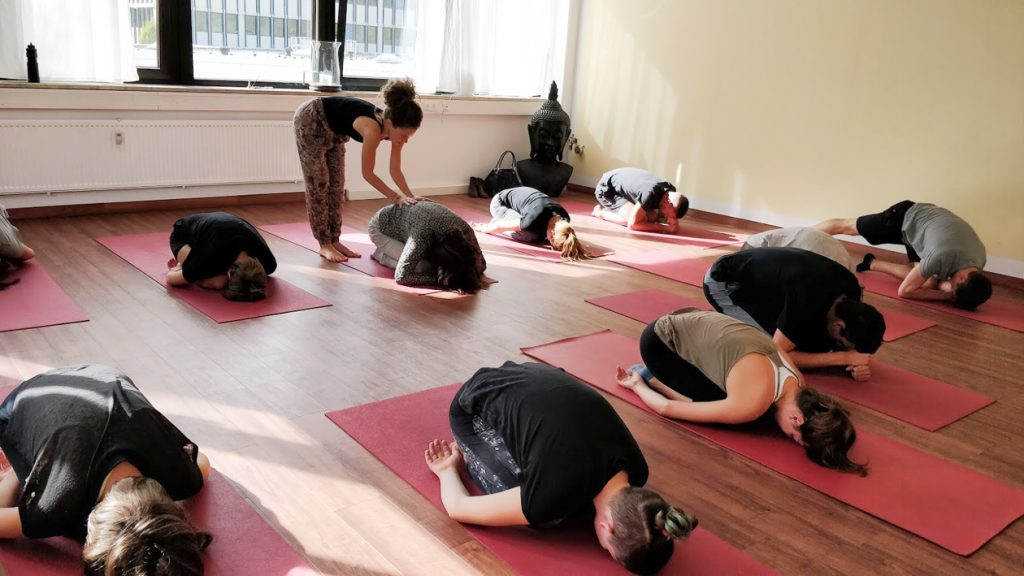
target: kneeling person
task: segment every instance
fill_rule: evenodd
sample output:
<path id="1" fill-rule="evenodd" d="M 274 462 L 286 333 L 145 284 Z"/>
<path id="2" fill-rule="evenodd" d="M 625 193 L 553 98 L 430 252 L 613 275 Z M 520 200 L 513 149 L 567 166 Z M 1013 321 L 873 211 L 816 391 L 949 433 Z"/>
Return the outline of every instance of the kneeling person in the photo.
<path id="1" fill-rule="evenodd" d="M 209 462 L 196 446 L 148 402 L 127 376 L 110 367 L 86 364 L 57 369 L 29 379 L 16 388 L 0 406 L 0 447 L 11 465 L 0 481 L 0 538 L 64 536 L 84 541 L 83 560 L 86 574 L 160 574 L 199 575 L 203 573 L 202 551 L 209 545 L 212 536 L 195 528 L 178 502 L 199 493 L 209 472 Z"/>
<path id="2" fill-rule="evenodd" d="M 863 291 L 855 275 L 842 266 L 823 256 L 797 248 L 757 248 L 723 256 L 713 264 L 704 278 L 705 296 L 717 311 L 760 328 L 770 335 L 779 348 L 789 354 L 799 368 L 844 366 L 856 381 L 870 378 L 870 356 L 880 347 L 885 329 L 884 318 L 875 308 L 861 301 Z"/>
<path id="3" fill-rule="evenodd" d="M 856 433 L 845 409 L 832 398 L 806 387 L 801 374 L 768 336 L 754 327 L 719 313 L 685 307 L 650 323 L 641 336 L 640 350 L 644 363 L 627 371 L 619 367 L 617 375 L 619 384 L 636 392 L 643 402 L 663 416 L 698 423 L 740 424 L 756 420 L 770 411 L 782 432 L 802 446 L 810 459 L 823 466 L 845 472 L 866 473 L 866 467 L 850 461 L 848 453 L 856 438 Z"/>
<path id="4" fill-rule="evenodd" d="M 276 270 L 276 260 L 262 236 L 250 223 L 237 216 L 222 212 L 196 214 L 178 220 L 174 224 L 170 238 L 170 248 L 176 262 L 167 272 L 166 280 L 169 285 L 175 286 L 186 285 L 193 282 L 204 288 L 221 291 L 227 300 L 240 301 L 254 301 L 264 299 L 267 294 L 268 275 Z"/>
<path id="5" fill-rule="evenodd" d="M 769 230 L 749 236 L 740 249 L 741 251 L 755 248 L 776 247 L 787 247 L 798 248 L 824 256 L 838 263 L 851 272 L 855 272 L 856 265 L 849 253 L 840 241 L 829 235 L 817 229 L 808 227 L 789 227 Z"/>
<path id="6" fill-rule="evenodd" d="M 957 308 L 973 310 L 990 298 L 992 293 L 991 281 L 981 272 L 986 263 L 986 249 L 977 234 L 968 223 L 948 210 L 934 205 L 906 200 L 896 204 L 881 213 L 846 219 L 833 219 L 819 223 L 816 228 L 828 234 L 862 235 L 871 245 L 892 243 L 904 245 L 911 265 L 893 263 L 879 260 L 869 253 L 858 267 L 858 271 L 875 270 L 894 276 L 902 281 L 898 291 L 898 296 L 913 299 L 951 302 Z"/>
<path id="7" fill-rule="evenodd" d="M 550 525 L 569 517 L 595 510 L 594 525 L 599 543 L 615 560 L 633 572 L 650 573 L 662 567 L 672 555 L 674 538 L 686 537 L 698 521 L 667 504 L 658 494 L 643 488 L 649 471 L 643 455 L 628 429 L 601 394 L 561 370 L 540 364 L 507 362 L 499 368 L 481 368 L 457 393 L 450 408 L 450 423 L 456 442 L 433 441 L 424 453 L 427 464 L 440 479 L 442 501 L 450 517 L 461 522 L 491 526 Z M 487 496 L 470 496 L 458 473 L 463 466 Z"/>
<path id="8" fill-rule="evenodd" d="M 507 233 L 513 240 L 526 243 L 537 243 L 545 241 L 554 249 L 560 252 L 562 258 L 573 261 L 588 259 L 589 255 L 570 224 L 570 217 L 567 211 L 555 200 L 537 189 L 526 187 L 517 187 L 504 190 L 493 197 L 490 206 L 492 221 L 487 224 L 474 224 L 473 229 L 486 233 Z"/>
<path id="9" fill-rule="evenodd" d="M 636 168 L 618 168 L 605 173 L 595 188 L 595 194 L 598 204 L 593 210 L 593 216 L 627 227 L 631 230 L 670 233 L 675 233 L 678 229 L 678 220 L 683 218 L 689 207 L 689 201 L 684 195 L 678 192 L 673 184 L 648 171 Z"/>

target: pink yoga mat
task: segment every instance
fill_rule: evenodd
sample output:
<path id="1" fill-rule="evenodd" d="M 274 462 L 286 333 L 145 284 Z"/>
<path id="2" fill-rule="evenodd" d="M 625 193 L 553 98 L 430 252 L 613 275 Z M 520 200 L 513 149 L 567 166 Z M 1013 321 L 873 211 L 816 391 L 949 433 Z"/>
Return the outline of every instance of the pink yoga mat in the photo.
<path id="1" fill-rule="evenodd" d="M 13 271 L 6 281 L 20 280 L 0 293 L 0 332 L 88 321 L 88 318 L 69 296 L 61 289 L 41 264 L 35 260 L 29 260 Z"/>
<path id="2" fill-rule="evenodd" d="M 1019 304 L 1001 299 L 997 295 L 974 311 L 962 310 L 947 303 L 923 301 L 900 297 L 901 301 L 997 326 L 1024 333 L 1024 306 Z M 867 272 L 857 274 L 868 291 L 893 298 L 898 298 L 898 288 L 901 283 L 898 279 L 880 272 Z"/>
<path id="3" fill-rule="evenodd" d="M 451 439 L 448 421 L 449 405 L 460 385 L 456 384 L 329 413 L 327 417 L 341 428 L 439 509 L 443 509 L 440 498 L 438 481 L 423 462 L 423 450 L 433 438 Z M 628 574 L 597 543 L 591 522 L 587 521 L 546 529 L 514 527 L 507 528 L 465 527 L 473 536 L 520 574 L 535 576 L 560 576 L 566 574 Z M 677 542 L 673 558 L 660 573 L 678 575 L 751 575 L 772 574 L 770 570 L 702 528 L 698 528 L 686 541 Z"/>
<path id="4" fill-rule="evenodd" d="M 684 220 L 679 221 L 679 230 L 674 234 L 629 230 L 624 226 L 593 217 L 592 211 L 597 202 L 590 204 L 570 200 L 561 202 L 564 208 L 571 213 L 573 221 L 585 226 L 602 230 L 660 242 L 710 248 L 740 243 L 746 239 L 747 234 L 735 234 L 712 231 L 688 223 Z"/>
<path id="5" fill-rule="evenodd" d="M 312 576 L 316 574 L 309 566 L 219 473 L 212 469 L 209 478 L 201 493 L 185 502 L 185 506 L 196 525 L 215 536 L 204 557 L 206 576 L 248 576 L 257 574 L 271 576 Z M 41 576 L 68 576 L 81 574 L 81 546 L 75 541 L 64 538 L 51 538 L 43 540 L 0 540 L 0 560 L 6 573 L 12 576 L 22 575 Z M 0 387 L 0 399 L 5 398 L 15 387 Z"/>
<path id="6" fill-rule="evenodd" d="M 970 555 L 1024 513 L 1024 491 L 958 465 L 859 428 L 858 440 L 851 453 L 852 460 L 870 463 L 870 474 L 864 477 L 829 470 L 808 460 L 800 447 L 784 436 L 770 423 L 739 427 L 708 426 L 672 421 L 682 427 L 836 499 L 919 536 L 960 555 Z M 634 393 L 619 386 L 615 380 L 615 366 L 628 367 L 640 361 L 637 341 L 606 331 L 523 349 L 524 353 L 550 365 L 562 368 L 579 379 L 650 412 Z"/>
<path id="7" fill-rule="evenodd" d="M 548 246 L 540 244 L 530 244 L 515 241 L 505 234 L 486 234 L 477 232 L 477 237 L 482 246 L 490 245 L 503 247 L 521 253 L 554 262 L 564 262 L 559 253 Z M 491 218 L 488 214 L 466 209 L 456 209 L 451 209 L 466 221 L 472 223 L 476 222 L 483 223 L 490 222 Z M 591 257 L 597 258 L 614 254 L 614 250 L 591 243 L 584 239 L 583 242 Z"/>
<path id="8" fill-rule="evenodd" d="M 165 279 L 170 252 L 167 232 L 97 238 L 96 241 L 161 285 L 166 287 L 169 293 L 187 303 L 216 322 L 221 323 L 328 306 L 332 304 L 273 276 L 269 277 L 267 299 L 255 302 L 235 302 L 225 299 L 219 292 L 203 289 L 196 286 L 172 287 L 166 285 Z"/>
<path id="9" fill-rule="evenodd" d="M 694 286 L 702 287 L 705 274 L 713 263 L 699 259 L 682 257 L 670 253 L 654 251 L 640 253 L 624 254 L 618 254 L 608 257 L 610 261 L 635 269 Z"/>
<path id="10" fill-rule="evenodd" d="M 609 258 L 613 262 L 697 287 L 702 288 L 705 273 L 711 264 L 703 260 L 688 258 L 684 258 L 661 252 L 651 252 L 642 254 L 616 255 Z M 611 305 L 620 305 L 625 310 L 633 310 L 643 314 L 644 319 L 660 306 L 671 306 L 672 295 L 663 292 L 657 296 L 652 296 L 653 290 L 645 290 L 617 296 L 606 305 L 596 302 L 592 303 L 641 321 L 649 321 L 611 307 Z M 934 322 L 890 309 L 879 309 L 886 322 L 886 331 L 883 338 L 887 343 L 937 325 Z M 694 306 L 694 304 L 686 303 L 667 310 L 663 314 L 685 306 Z M 681 302 L 692 300 L 679 296 L 674 296 Z M 707 303 L 697 307 L 704 309 L 712 309 Z M 650 298 L 651 305 L 643 303 Z M 636 302 L 632 301 L 635 294 Z"/>
<path id="11" fill-rule="evenodd" d="M 376 249 L 368 235 L 353 228 L 342 226 L 341 242 L 347 247 L 361 254 L 361 258 L 352 258 L 340 264 L 370 276 L 387 281 L 392 289 L 415 294 L 429 294 L 439 292 L 440 288 L 432 287 L 416 287 L 400 285 L 394 281 L 394 270 L 382 265 L 370 257 Z M 307 222 L 290 223 L 258 226 L 261 230 L 303 247 L 319 254 L 319 244 L 314 237 Z"/>

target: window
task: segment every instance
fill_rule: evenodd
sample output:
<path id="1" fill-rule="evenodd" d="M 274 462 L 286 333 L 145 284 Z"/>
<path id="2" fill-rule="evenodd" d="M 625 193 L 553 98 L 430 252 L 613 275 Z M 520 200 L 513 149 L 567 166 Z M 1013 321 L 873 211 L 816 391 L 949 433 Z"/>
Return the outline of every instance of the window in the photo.
<path id="1" fill-rule="evenodd" d="M 340 28 L 345 87 L 355 89 L 380 87 L 387 78 L 415 75 L 422 90 L 431 92 L 437 87 L 446 19 L 454 17 L 447 10 L 461 10 L 455 17 L 474 18 L 473 30 L 480 30 L 481 44 L 472 46 L 473 54 L 482 54 L 481 60 L 508 59 L 523 47 L 513 39 L 515 29 L 530 29 L 531 39 L 527 46 L 539 56 L 519 59 L 531 67 L 533 76 L 549 78 L 542 87 L 521 91 L 522 96 L 545 92 L 552 76 L 547 67 L 562 65 L 546 46 L 534 50 L 533 36 L 540 25 L 543 39 L 564 38 L 567 25 L 552 12 L 568 5 L 570 0 L 517 0 L 513 2 L 445 2 L 434 0 L 127 0 L 137 63 L 142 81 L 186 84 L 243 85 L 250 82 L 300 87 L 311 69 L 311 35 L 315 32 L 312 22 L 315 7 L 330 13 L 343 10 L 345 25 Z M 500 79 L 477 82 L 473 90 L 478 93 L 515 95 L 521 92 L 504 87 L 513 83 Z M 484 71 L 474 70 L 471 75 L 479 79 Z"/>

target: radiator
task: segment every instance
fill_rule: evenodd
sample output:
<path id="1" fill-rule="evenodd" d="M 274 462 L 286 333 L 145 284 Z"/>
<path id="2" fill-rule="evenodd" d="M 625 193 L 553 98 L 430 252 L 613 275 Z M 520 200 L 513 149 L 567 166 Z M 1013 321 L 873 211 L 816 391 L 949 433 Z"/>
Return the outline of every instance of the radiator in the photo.
<path id="1" fill-rule="evenodd" d="M 70 191 L 126 189 L 282 182 L 300 182 L 302 177 L 291 121 L 137 121 L 52 121 L 42 120 L 20 121 L 0 121 L 0 194 L 41 193 Z"/>

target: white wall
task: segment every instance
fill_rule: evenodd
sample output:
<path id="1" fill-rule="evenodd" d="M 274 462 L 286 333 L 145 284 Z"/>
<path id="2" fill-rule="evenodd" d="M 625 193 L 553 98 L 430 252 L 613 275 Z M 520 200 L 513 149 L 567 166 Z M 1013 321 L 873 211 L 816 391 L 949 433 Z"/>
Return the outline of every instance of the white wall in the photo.
<path id="1" fill-rule="evenodd" d="M 303 191 L 298 157 L 269 181 L 233 184 L 209 178 L 209 185 L 196 184 L 189 171 L 198 167 L 199 161 L 184 156 L 169 142 L 162 149 L 159 142 L 147 148 L 139 162 L 152 162 L 148 169 L 167 172 L 168 164 L 181 173 L 181 184 L 172 187 L 162 176 L 158 187 L 131 187 L 118 178 L 118 157 L 111 154 L 115 128 L 102 128 L 82 134 L 75 141 L 53 137 L 60 131 L 42 127 L 55 124 L 112 126 L 163 123 L 178 128 L 183 126 L 258 123 L 273 129 L 265 145 L 275 153 L 295 153 L 290 124 L 295 108 L 318 93 L 302 91 L 222 89 L 184 89 L 145 87 L 117 88 L 24 86 L 0 84 L 0 148 L 14 146 L 0 155 L 0 201 L 9 208 Z M 518 155 L 528 154 L 529 144 L 526 128 L 530 115 L 540 107 L 541 99 L 456 98 L 420 97 L 427 114 L 419 131 L 404 149 L 403 170 L 412 189 L 423 195 L 464 193 L 470 176 L 485 176 L 503 150 L 511 149 Z M 352 199 L 371 198 L 378 195 L 360 175 L 360 143 L 350 142 L 347 149 L 346 184 Z M 388 165 L 390 146 L 385 142 L 378 151 L 377 174 L 389 182 Z M 237 146 L 261 149 L 265 143 L 245 139 L 247 132 L 238 131 Z M 217 137 L 227 148 L 234 139 L 229 125 Z M 104 171 L 111 173 L 110 185 L 93 184 Z M 124 147 L 139 142 L 126 134 Z M 375 101 L 378 95 L 368 93 L 356 95 Z M 76 186 L 54 185 L 50 182 L 73 182 Z"/>

